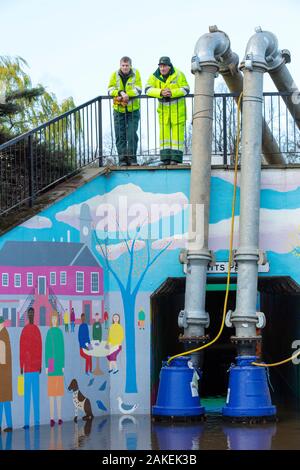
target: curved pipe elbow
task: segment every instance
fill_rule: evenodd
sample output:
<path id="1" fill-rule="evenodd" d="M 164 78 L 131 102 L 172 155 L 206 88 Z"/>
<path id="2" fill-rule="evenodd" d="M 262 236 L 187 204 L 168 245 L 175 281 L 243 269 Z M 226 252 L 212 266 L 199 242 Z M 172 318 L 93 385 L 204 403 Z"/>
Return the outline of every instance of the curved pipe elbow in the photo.
<path id="1" fill-rule="evenodd" d="M 245 56 L 241 65 L 241 68 L 245 68 L 250 70 L 254 67 L 260 67 L 265 69 L 269 71 L 274 69 L 280 66 L 284 61 L 281 51 L 278 48 L 278 41 L 276 36 L 272 33 L 268 31 L 263 31 L 259 29 L 256 32 L 249 40 L 246 47 Z"/>
<path id="2" fill-rule="evenodd" d="M 233 53 L 230 48 L 230 41 L 228 37 L 225 32 L 219 31 L 207 33 L 200 37 L 196 43 L 194 51 L 194 55 L 198 57 L 198 61 L 200 65 L 206 63 L 213 64 L 218 66 L 220 59 L 222 62 L 222 58 L 229 56 Z"/>

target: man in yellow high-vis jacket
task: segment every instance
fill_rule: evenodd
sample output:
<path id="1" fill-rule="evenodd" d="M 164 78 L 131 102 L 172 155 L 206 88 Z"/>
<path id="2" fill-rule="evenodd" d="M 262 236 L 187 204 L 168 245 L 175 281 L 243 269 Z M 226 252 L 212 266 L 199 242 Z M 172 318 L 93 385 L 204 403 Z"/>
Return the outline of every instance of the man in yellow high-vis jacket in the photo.
<path id="1" fill-rule="evenodd" d="M 132 62 L 129 57 L 125 56 L 120 59 L 120 69 L 113 73 L 110 79 L 108 87 L 108 94 L 114 98 L 113 104 L 114 124 L 116 140 L 116 145 L 119 157 L 119 161 L 120 167 L 137 163 L 136 157 L 138 140 L 137 132 L 140 118 L 140 100 L 136 98 L 141 94 L 142 86 L 140 74 L 137 69 L 132 68 Z"/>
<path id="2" fill-rule="evenodd" d="M 165 56 L 159 59 L 159 67 L 150 77 L 146 85 L 145 93 L 149 96 L 158 98 L 159 102 L 158 109 L 160 129 L 160 159 L 165 164 L 173 164 L 182 163 L 185 130 L 186 112 L 185 96 L 189 93 L 189 86 L 184 74 L 179 70 L 173 67 L 172 63 L 169 57 Z"/>

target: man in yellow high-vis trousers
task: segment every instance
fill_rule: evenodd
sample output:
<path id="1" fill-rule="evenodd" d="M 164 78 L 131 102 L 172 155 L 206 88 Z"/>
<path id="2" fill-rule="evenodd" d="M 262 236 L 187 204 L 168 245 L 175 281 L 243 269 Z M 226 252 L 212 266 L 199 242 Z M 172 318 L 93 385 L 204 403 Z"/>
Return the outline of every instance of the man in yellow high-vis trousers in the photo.
<path id="1" fill-rule="evenodd" d="M 185 130 L 186 112 L 185 96 L 189 93 L 189 87 L 185 75 L 179 70 L 173 67 L 170 57 L 164 56 L 159 59 L 158 69 L 150 76 L 145 88 L 145 93 L 149 96 L 158 98 L 159 102 L 158 109 L 160 129 L 160 159 L 165 164 L 173 164 L 182 163 Z"/>

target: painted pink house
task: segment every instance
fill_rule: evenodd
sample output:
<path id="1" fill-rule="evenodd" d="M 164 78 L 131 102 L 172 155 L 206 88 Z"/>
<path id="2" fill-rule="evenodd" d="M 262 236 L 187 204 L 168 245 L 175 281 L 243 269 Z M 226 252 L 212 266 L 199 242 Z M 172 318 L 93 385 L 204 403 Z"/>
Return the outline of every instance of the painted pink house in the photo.
<path id="1" fill-rule="evenodd" d="M 23 326 L 26 312 L 29 306 L 33 306 L 35 310 L 35 323 L 42 326 L 49 325 L 49 315 L 55 308 L 62 317 L 64 310 L 70 311 L 76 302 L 77 308 L 76 316 L 78 322 L 83 311 L 86 315 L 86 320 L 89 324 L 96 309 L 101 314 L 103 307 L 103 269 L 86 243 L 79 243 L 28 241 L 21 242 L 15 241 L 7 241 L 0 251 L 0 310 L 11 326 Z"/>

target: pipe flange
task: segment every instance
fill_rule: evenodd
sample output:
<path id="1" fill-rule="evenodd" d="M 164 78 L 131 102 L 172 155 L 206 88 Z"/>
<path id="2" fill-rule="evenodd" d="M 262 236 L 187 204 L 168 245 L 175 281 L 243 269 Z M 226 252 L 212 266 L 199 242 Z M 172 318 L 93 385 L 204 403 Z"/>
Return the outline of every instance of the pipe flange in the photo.
<path id="1" fill-rule="evenodd" d="M 266 64 L 262 62 L 256 61 L 255 61 L 249 57 L 248 57 L 240 64 L 239 69 L 242 71 L 246 70 L 251 71 L 255 70 L 257 72 L 261 71 L 263 73 L 267 72 L 269 70 Z"/>
<path id="2" fill-rule="evenodd" d="M 262 329 L 260 328 L 264 328 L 266 324 L 265 314 L 262 312 L 256 312 L 256 313 L 258 320 L 256 324 L 256 327 Z"/>
<path id="3" fill-rule="evenodd" d="M 211 337 L 207 334 L 208 335 L 196 336 L 186 336 L 182 334 L 180 334 L 178 338 L 179 342 L 182 343 L 195 343 L 200 344 L 198 343 L 204 344 L 208 342 L 210 338 Z"/>
<path id="4" fill-rule="evenodd" d="M 201 72 L 200 60 L 198 56 L 197 55 L 193 55 L 191 61 L 191 73 L 194 74 L 197 72 Z"/>
<path id="5" fill-rule="evenodd" d="M 263 338 L 259 335 L 255 336 L 243 337 L 232 336 L 230 337 L 230 341 L 234 344 L 247 344 L 260 343 L 262 339 Z"/>
<path id="6" fill-rule="evenodd" d="M 233 313 L 232 310 L 230 310 L 226 313 L 225 322 L 226 327 L 230 327 L 229 328 L 233 327 L 231 319 L 232 313 Z"/>
<path id="7" fill-rule="evenodd" d="M 179 262 L 182 264 L 187 264 L 188 260 L 187 255 L 188 252 L 187 249 L 182 249 L 179 254 Z"/>
<path id="8" fill-rule="evenodd" d="M 287 49 L 283 49 L 282 51 L 281 49 L 281 54 L 286 64 L 291 62 L 291 54 L 289 50 Z"/>
<path id="9" fill-rule="evenodd" d="M 211 250 L 206 250 L 198 250 L 196 251 L 188 250 L 186 255 L 187 261 L 188 262 L 191 260 L 196 260 L 205 261 L 208 263 L 212 261 L 214 257 L 214 252 Z"/>
<path id="10" fill-rule="evenodd" d="M 266 252 L 265 252 L 262 250 L 258 250 L 258 256 L 259 254 L 258 262 L 257 260 L 258 265 L 266 265 L 268 261 L 267 257 Z"/>
<path id="11" fill-rule="evenodd" d="M 233 312 L 230 318 L 231 323 L 245 324 L 248 323 L 255 323 L 255 325 L 258 321 L 257 317 L 257 313 L 255 311 L 255 314 L 251 315 L 242 315 L 235 311 L 236 312 Z"/>
<path id="12" fill-rule="evenodd" d="M 205 328 L 209 327 L 210 321 L 209 315 L 207 312 L 203 311 L 194 311 L 182 310 L 179 312 L 178 319 L 178 324 L 179 328 L 182 328 L 187 329 L 191 324 L 193 325 L 202 326 Z"/>
<path id="13" fill-rule="evenodd" d="M 185 310 L 181 310 L 179 313 L 178 318 L 178 324 L 179 328 L 184 328 L 185 330 L 188 326 L 186 316 L 186 312 Z"/>

